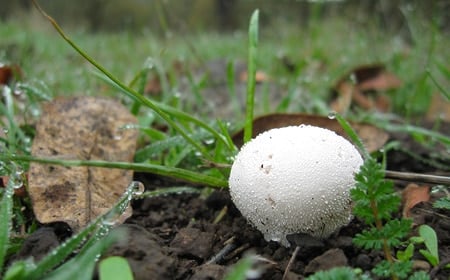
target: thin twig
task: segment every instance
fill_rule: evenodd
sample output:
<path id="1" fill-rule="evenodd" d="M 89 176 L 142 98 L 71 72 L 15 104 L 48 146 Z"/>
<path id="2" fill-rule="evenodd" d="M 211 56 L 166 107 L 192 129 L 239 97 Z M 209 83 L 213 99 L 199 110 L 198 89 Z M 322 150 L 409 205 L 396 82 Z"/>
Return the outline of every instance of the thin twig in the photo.
<path id="1" fill-rule="evenodd" d="M 206 264 L 213 264 L 218 263 L 222 260 L 223 260 L 226 255 L 236 248 L 236 244 L 234 242 L 235 237 L 234 236 L 225 242 L 225 246 L 215 255 L 208 261 L 207 262 Z"/>
<path id="2" fill-rule="evenodd" d="M 299 251 L 300 250 L 300 246 L 296 246 L 296 247 L 286 267 L 285 271 L 283 275 L 282 280 L 286 280 L 288 276 L 288 274 L 292 266 Z"/>
<path id="3" fill-rule="evenodd" d="M 450 177 L 433 175 L 427 174 L 420 174 L 416 173 L 404 172 L 392 171 L 386 170 L 385 173 L 385 177 L 389 179 L 395 179 L 407 181 L 419 182 L 424 183 L 439 184 L 443 184 L 450 185 Z"/>

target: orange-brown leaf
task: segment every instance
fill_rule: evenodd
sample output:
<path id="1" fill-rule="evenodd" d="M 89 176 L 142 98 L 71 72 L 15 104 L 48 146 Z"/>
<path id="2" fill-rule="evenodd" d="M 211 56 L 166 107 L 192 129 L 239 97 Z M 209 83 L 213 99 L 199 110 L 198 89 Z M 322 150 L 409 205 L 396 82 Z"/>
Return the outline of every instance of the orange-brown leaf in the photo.
<path id="1" fill-rule="evenodd" d="M 430 187 L 428 186 L 420 186 L 416 184 L 412 183 L 411 183 L 403 190 L 402 195 L 402 199 L 403 209 L 402 213 L 403 217 L 407 218 L 410 217 L 410 212 L 412 208 L 416 205 L 421 202 L 426 202 L 430 200 Z"/>

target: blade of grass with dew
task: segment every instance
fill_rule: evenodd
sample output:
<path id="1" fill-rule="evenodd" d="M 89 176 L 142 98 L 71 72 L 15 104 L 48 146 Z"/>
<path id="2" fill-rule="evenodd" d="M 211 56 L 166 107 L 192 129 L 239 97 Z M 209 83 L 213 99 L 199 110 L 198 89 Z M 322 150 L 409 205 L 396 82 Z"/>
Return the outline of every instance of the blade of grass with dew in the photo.
<path id="1" fill-rule="evenodd" d="M 73 236 L 44 257 L 38 264 L 31 263 L 28 265 L 22 261 L 14 263 L 8 272 L 14 280 L 14 273 L 20 272 L 24 279 L 40 279 L 52 269 L 64 261 L 75 250 L 79 248 L 84 244 L 86 245 L 86 239 L 95 232 L 100 222 L 112 211 L 116 210 L 124 204 L 128 202 L 131 197 L 131 187 L 129 186 L 126 192 L 112 208 L 112 209 L 103 215 L 97 218 L 87 226 L 74 236 Z"/>
<path id="2" fill-rule="evenodd" d="M 99 257 L 106 249 L 119 240 L 124 236 L 125 232 L 117 230 L 112 232 L 102 239 L 99 240 L 92 244 L 85 253 L 79 254 L 74 258 L 65 263 L 50 273 L 44 278 L 47 280 L 62 280 L 85 279 L 92 279 L 94 269 Z"/>
<path id="3" fill-rule="evenodd" d="M 147 80 L 147 75 L 150 69 L 146 68 L 145 69 L 141 69 L 134 77 L 128 86 L 132 89 L 135 85 L 135 84 L 139 82 L 138 86 L 139 86 L 137 91 L 140 92 L 144 92 L 145 85 Z M 141 103 L 138 101 L 134 100 L 130 110 L 133 115 L 137 116 L 141 107 Z"/>
<path id="4" fill-rule="evenodd" d="M 184 129 L 175 122 L 172 119 L 169 115 L 156 104 L 141 94 L 129 87 L 123 83 L 105 68 L 93 59 L 68 37 L 62 29 L 54 19 L 50 16 L 39 6 L 35 0 L 32 2 L 39 11 L 53 26 L 56 30 L 67 43 L 84 58 L 92 65 L 105 75 L 114 83 L 120 88 L 129 96 L 134 100 L 137 101 L 151 109 L 164 119 L 168 124 L 172 128 L 184 138 L 190 144 L 204 156 L 207 160 L 212 160 L 212 157 L 204 147 L 188 136 Z"/>
<path id="5" fill-rule="evenodd" d="M 369 153 L 365 147 L 362 141 L 359 137 L 355 131 L 351 126 L 348 121 L 345 120 L 340 114 L 336 114 L 335 116 L 337 120 L 346 133 L 357 147 L 362 154 L 364 159 L 368 159 L 370 158 L 370 154 Z"/>
<path id="6" fill-rule="evenodd" d="M 104 214 L 98 217 L 87 226 L 84 229 L 64 243 L 56 248 L 35 266 L 28 266 L 28 270 L 25 271 L 25 279 L 41 279 L 43 275 L 47 273 L 56 266 L 67 258 L 74 250 L 80 248 L 82 244 L 84 246 L 76 257 L 69 262 L 75 261 L 79 256 L 84 257 L 83 255 L 92 248 L 103 235 L 98 234 L 100 233 L 107 234 L 114 224 L 104 224 L 104 221 L 121 214 L 125 211 L 135 192 L 136 185 L 133 181 L 127 188 L 127 189 L 121 197 L 111 209 Z M 86 242 L 87 236 L 91 236 L 91 238 Z M 95 259 L 90 259 L 91 261 L 95 263 Z M 67 262 L 61 266 L 67 266 Z M 88 278 L 80 278 L 83 279 L 90 279 Z"/>
<path id="7" fill-rule="evenodd" d="M 251 140 L 252 136 L 253 125 L 254 105 L 254 101 L 256 78 L 256 64 L 258 41 L 258 28 L 259 10 L 255 10 L 252 15 L 250 20 L 249 33 L 249 46 L 247 78 L 246 110 L 245 123 L 243 141 L 245 143 Z"/>
<path id="8" fill-rule="evenodd" d="M 210 126 L 201 120 L 196 118 L 191 115 L 187 113 L 170 106 L 166 105 L 166 104 L 155 101 L 152 102 L 166 113 L 176 118 L 186 121 L 190 122 L 204 129 L 213 135 L 217 139 L 227 144 L 227 143 L 223 136 L 221 135 L 215 130 Z M 126 94 L 128 94 L 125 89 L 121 88 L 115 83 L 109 77 L 104 75 L 103 73 L 93 72 L 96 76 L 111 86 L 117 89 Z M 226 146 L 232 151 L 233 147 L 228 145 Z"/>
<path id="9" fill-rule="evenodd" d="M 222 178 L 214 177 L 184 169 L 165 166 L 147 163 L 111 162 L 106 161 L 78 160 L 68 160 L 49 158 L 39 158 L 30 156 L 10 155 L 6 155 L 0 154 L 0 160 L 8 160 L 30 162 L 34 162 L 46 164 L 53 164 L 67 166 L 85 166 L 122 169 L 132 170 L 140 172 L 145 172 L 168 177 L 192 183 L 214 187 L 224 188 L 228 186 L 228 181 Z"/>
<path id="10" fill-rule="evenodd" d="M 61 245 L 56 248 L 52 250 L 52 253 L 45 256 L 38 264 L 34 265 L 25 266 L 23 271 L 24 279 L 41 279 L 43 275 L 61 263 L 71 254 L 85 242 L 87 237 L 95 231 L 96 225 L 94 222 L 81 231 L 76 235 L 72 237 Z M 23 266 L 21 262 L 16 262 L 18 263 L 13 263 L 8 272 L 13 270 L 17 267 Z"/>
<path id="11" fill-rule="evenodd" d="M 230 134 L 230 133 L 227 128 L 229 125 L 223 123 L 222 121 L 218 120 L 217 122 L 222 135 L 223 135 L 228 145 L 228 146 L 233 148 L 232 150 L 233 152 L 237 152 L 238 150 L 234 143 Z"/>
<path id="12" fill-rule="evenodd" d="M 6 254 L 9 246 L 9 242 L 10 232 L 12 225 L 12 218 L 13 214 L 12 210 L 13 206 L 14 182 L 14 178 L 10 178 L 5 189 L 4 189 L 0 207 L 0 276 L 1 274 L 5 259 Z M 14 171 L 10 174 L 14 174 Z"/>
<path id="13" fill-rule="evenodd" d="M 170 187 L 168 188 L 158 189 L 150 191 L 147 191 L 141 194 L 134 197 L 136 199 L 140 199 L 154 197 L 167 195 L 171 194 L 192 193 L 200 193 L 201 191 L 200 189 L 191 187 Z"/>

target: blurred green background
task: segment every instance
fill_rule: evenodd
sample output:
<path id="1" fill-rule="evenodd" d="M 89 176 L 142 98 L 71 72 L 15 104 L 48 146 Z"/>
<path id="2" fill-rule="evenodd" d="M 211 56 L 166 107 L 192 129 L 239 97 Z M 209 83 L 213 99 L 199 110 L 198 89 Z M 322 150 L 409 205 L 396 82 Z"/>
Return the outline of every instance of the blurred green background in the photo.
<path id="1" fill-rule="evenodd" d="M 450 1 L 446 0 L 424 1 L 403 1 L 397 0 L 363 1 L 354 0 L 336 1 L 252 0 L 101 0 L 58 1 L 51 0 L 39 0 L 40 5 L 60 23 L 94 32 L 99 31 L 114 31 L 125 30 L 138 32 L 144 30 L 153 32 L 157 34 L 166 34 L 170 32 L 178 32 L 215 30 L 226 31 L 245 30 L 248 23 L 249 16 L 254 9 L 259 8 L 261 12 L 261 23 L 263 27 L 278 26 L 277 23 L 288 23 L 301 27 L 312 23 L 311 19 L 319 20 L 328 17 L 337 16 L 347 18 L 357 24 L 366 25 L 377 24 L 380 28 L 390 32 L 401 33 L 408 37 L 407 12 L 412 9 L 425 20 L 433 20 L 441 30 L 450 31 Z M 13 18 L 26 18 L 34 11 L 30 0 L 0 0 L 0 17 L 3 21 Z"/>

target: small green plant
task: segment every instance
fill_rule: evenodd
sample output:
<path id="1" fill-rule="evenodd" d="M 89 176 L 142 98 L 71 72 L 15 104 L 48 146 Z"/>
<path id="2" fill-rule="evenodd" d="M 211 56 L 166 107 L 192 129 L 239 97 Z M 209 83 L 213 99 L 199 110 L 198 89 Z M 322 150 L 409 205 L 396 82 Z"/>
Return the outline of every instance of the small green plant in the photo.
<path id="1" fill-rule="evenodd" d="M 421 225 L 418 230 L 419 236 L 415 236 L 410 238 L 410 243 L 405 251 L 406 252 L 407 250 L 412 251 L 414 250 L 414 244 L 424 244 L 425 249 L 420 249 L 419 251 L 432 266 L 436 267 L 440 264 L 439 253 L 438 241 L 437 236 L 435 230 L 431 227 L 427 225 Z M 450 264 L 446 264 L 445 268 L 450 268 Z M 412 253 L 407 253 L 407 256 L 412 255 Z"/>
<path id="2" fill-rule="evenodd" d="M 433 204 L 433 207 L 437 208 L 450 210 L 450 198 L 448 197 L 444 197 L 439 199 Z"/>
<path id="3" fill-rule="evenodd" d="M 359 171 L 355 176 L 356 183 L 355 188 L 351 190 L 351 196 L 354 203 L 353 213 L 369 227 L 354 236 L 353 242 L 358 246 L 368 250 L 382 250 L 384 254 L 385 259 L 376 265 L 372 271 L 376 275 L 380 277 L 390 277 L 395 280 L 398 279 L 404 279 L 411 275 L 412 268 L 412 263 L 410 258 L 414 249 L 412 245 L 403 252 L 398 254 L 399 258 L 395 259 L 395 250 L 404 240 L 410 232 L 412 223 L 411 219 L 395 218 L 394 214 L 397 213 L 400 205 L 400 197 L 394 192 L 393 183 L 385 179 L 385 170 L 383 165 L 375 160 L 366 150 L 362 142 L 346 120 L 337 114 L 336 118 L 344 129 L 361 151 L 364 156 L 365 160 Z"/>
<path id="4" fill-rule="evenodd" d="M 384 180 L 384 170 L 381 164 L 377 162 L 374 158 L 369 157 L 362 166 L 359 173 L 355 176 L 357 182 L 355 188 L 351 190 L 351 194 L 352 198 L 355 203 L 354 210 L 354 214 L 365 222 L 370 227 L 354 237 L 354 244 L 368 250 L 383 250 L 385 259 L 375 266 L 373 272 L 377 275 L 383 277 L 392 277 L 392 279 L 404 279 L 411 273 L 412 263 L 408 260 L 395 260 L 393 253 L 395 247 L 400 245 L 409 232 L 412 222 L 408 219 L 394 219 L 393 214 L 398 211 L 400 204 L 400 198 L 395 194 L 392 183 Z"/>

